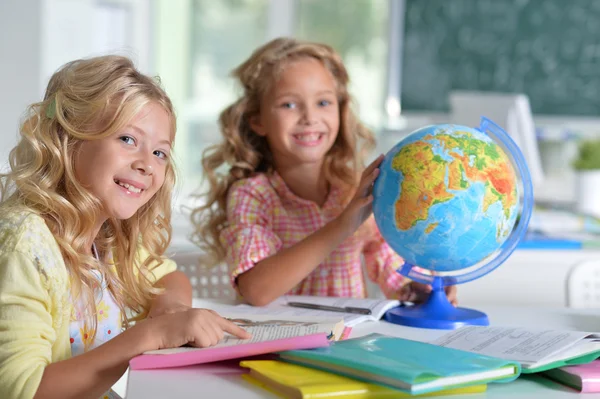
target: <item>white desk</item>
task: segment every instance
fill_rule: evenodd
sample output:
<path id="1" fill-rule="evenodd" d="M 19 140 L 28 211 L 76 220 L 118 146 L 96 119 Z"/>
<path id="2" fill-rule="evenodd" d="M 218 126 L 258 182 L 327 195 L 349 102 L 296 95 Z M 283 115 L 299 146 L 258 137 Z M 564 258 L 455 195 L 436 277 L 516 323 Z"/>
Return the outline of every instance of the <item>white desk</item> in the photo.
<path id="1" fill-rule="evenodd" d="M 191 398 L 278 398 L 266 391 L 248 384 L 240 377 L 241 371 L 234 366 L 221 366 L 207 365 L 179 369 L 132 371 L 129 374 L 126 399 L 167 398 L 172 399 Z M 589 331 L 600 331 L 600 312 L 583 310 L 541 308 L 537 307 L 498 307 L 486 306 L 479 309 L 487 312 L 492 325 L 515 325 Z M 489 398 L 534 398 L 553 399 L 575 397 L 581 397 L 578 392 L 541 376 L 526 375 L 509 384 L 490 383 L 486 393 L 465 395 L 440 396 L 440 398 L 472 399 Z M 382 321 L 360 324 L 353 329 L 351 337 L 361 336 L 374 332 L 416 340 L 430 341 L 447 332 L 442 330 L 419 329 L 395 325 Z M 195 306 L 218 308 L 216 304 L 204 301 L 195 303 Z M 582 395 L 587 399 L 600 399 L 600 393 Z"/>

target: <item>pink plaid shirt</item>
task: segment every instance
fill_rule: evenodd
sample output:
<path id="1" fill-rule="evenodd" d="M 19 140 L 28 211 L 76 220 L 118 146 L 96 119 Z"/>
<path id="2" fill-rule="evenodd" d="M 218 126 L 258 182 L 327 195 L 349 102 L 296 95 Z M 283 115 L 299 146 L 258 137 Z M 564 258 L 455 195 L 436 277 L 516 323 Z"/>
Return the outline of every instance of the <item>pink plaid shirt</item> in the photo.
<path id="1" fill-rule="evenodd" d="M 290 247 L 316 231 L 335 218 L 343 211 L 343 190 L 332 188 L 324 205 L 320 207 L 314 202 L 300 198 L 293 193 L 277 173 L 259 174 L 254 177 L 238 181 L 229 190 L 227 202 L 227 213 L 228 225 L 221 233 L 221 243 L 227 250 L 227 262 L 231 270 L 231 281 L 235 288 L 237 276 L 252 268 L 255 264 L 285 248 Z M 403 277 L 395 270 L 403 264 L 403 260 L 386 244 L 371 216 L 356 233 L 341 244 L 312 272 L 287 294 L 364 298 L 367 294 L 362 269 L 361 256 L 364 255 L 368 277 L 379 285 L 387 297 L 393 298 L 403 283 Z"/>

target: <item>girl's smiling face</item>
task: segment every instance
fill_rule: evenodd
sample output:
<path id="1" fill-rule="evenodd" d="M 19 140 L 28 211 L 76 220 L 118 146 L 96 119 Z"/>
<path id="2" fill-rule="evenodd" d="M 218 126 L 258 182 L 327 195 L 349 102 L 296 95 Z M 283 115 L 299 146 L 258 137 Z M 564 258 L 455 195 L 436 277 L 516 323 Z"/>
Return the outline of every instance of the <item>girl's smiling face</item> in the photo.
<path id="1" fill-rule="evenodd" d="M 337 138 L 340 122 L 336 82 L 329 70 L 317 59 L 307 57 L 292 61 L 285 65 L 278 78 L 262 98 L 259 114 L 251 119 L 251 126 L 254 132 L 266 138 L 273 156 L 276 168 L 307 163 L 321 163 Z"/>
<path id="2" fill-rule="evenodd" d="M 155 103 L 150 103 L 143 108 L 124 129 L 104 139 L 83 141 L 75 157 L 75 174 L 80 183 L 102 202 L 103 218 L 128 219 L 153 197 L 162 186 L 164 182 L 171 149 L 171 127 L 169 115 L 164 108 Z"/>

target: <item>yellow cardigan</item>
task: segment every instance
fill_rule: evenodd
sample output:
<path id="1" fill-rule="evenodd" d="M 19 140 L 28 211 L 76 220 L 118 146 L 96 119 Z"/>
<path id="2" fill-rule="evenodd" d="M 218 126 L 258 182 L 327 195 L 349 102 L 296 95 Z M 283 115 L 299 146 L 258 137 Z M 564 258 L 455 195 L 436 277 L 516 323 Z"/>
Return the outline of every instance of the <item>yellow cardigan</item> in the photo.
<path id="1" fill-rule="evenodd" d="M 71 357 L 69 334 L 69 328 L 72 311 L 69 277 L 64 261 L 54 237 L 41 217 L 28 211 L 0 214 L 0 398 L 7 399 L 17 398 L 22 399 L 33 398 L 41 381 L 44 369 L 47 365 Z M 154 269 L 151 277 L 155 281 L 176 269 L 175 263 L 166 259 L 162 264 Z M 145 253 L 140 250 L 140 257 Z"/>

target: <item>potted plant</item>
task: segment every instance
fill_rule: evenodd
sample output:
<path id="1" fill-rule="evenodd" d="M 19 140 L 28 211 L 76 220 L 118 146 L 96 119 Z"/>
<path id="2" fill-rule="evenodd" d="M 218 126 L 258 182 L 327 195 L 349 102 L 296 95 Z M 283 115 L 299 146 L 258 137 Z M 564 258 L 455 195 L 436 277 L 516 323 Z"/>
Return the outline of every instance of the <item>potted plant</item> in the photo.
<path id="1" fill-rule="evenodd" d="M 573 164 L 576 174 L 576 187 L 577 209 L 578 211 L 598 217 L 600 217 L 600 140 L 585 140 L 579 144 L 578 155 Z"/>

